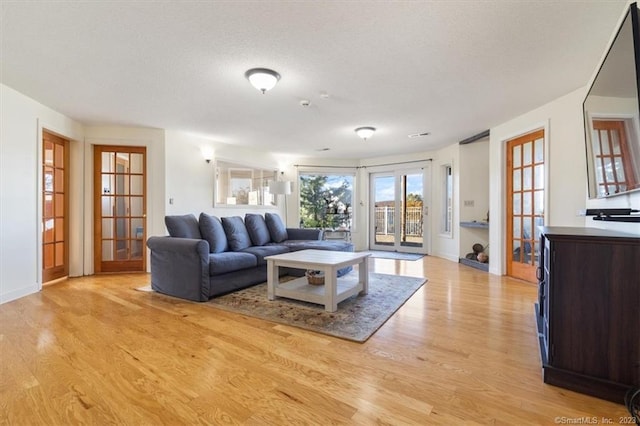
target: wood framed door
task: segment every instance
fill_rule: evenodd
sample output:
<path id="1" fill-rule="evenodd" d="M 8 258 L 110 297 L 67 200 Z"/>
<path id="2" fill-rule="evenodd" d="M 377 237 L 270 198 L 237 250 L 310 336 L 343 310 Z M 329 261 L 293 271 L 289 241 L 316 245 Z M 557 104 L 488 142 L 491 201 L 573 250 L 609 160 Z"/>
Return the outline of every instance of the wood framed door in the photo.
<path id="1" fill-rule="evenodd" d="M 42 204 L 43 208 L 42 217 L 42 284 L 68 276 L 69 251 L 68 242 L 68 213 L 69 198 L 68 194 L 69 170 L 69 141 L 65 139 L 43 130 L 42 142 L 43 146 L 42 168 L 43 172 L 42 193 Z"/>
<path id="2" fill-rule="evenodd" d="M 94 146 L 94 268 L 96 273 L 113 272 L 145 272 L 146 210 L 146 147 L 109 146 Z"/>
<path id="3" fill-rule="evenodd" d="M 536 283 L 536 269 L 538 265 L 538 243 L 540 233 L 538 227 L 544 224 L 545 172 L 544 131 L 542 129 L 507 141 L 507 230 L 506 253 L 507 275 L 534 283 Z"/>

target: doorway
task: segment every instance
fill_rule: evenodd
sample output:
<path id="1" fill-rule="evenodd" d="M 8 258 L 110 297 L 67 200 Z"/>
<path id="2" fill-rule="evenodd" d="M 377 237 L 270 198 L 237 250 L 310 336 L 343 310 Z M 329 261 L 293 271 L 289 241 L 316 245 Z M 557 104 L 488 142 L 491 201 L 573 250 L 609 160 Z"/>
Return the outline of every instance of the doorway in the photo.
<path id="1" fill-rule="evenodd" d="M 96 273 L 113 272 L 145 272 L 146 210 L 146 147 L 101 146 L 94 146 L 94 268 Z"/>
<path id="2" fill-rule="evenodd" d="M 530 282 L 536 283 L 536 269 L 538 265 L 539 248 L 538 243 L 540 233 L 538 227 L 544 225 L 545 173 L 544 130 L 542 129 L 507 141 L 507 212 L 506 254 L 507 275 Z"/>
<path id="3" fill-rule="evenodd" d="M 371 202 L 370 207 L 370 248 L 374 250 L 396 251 L 410 253 L 423 253 L 425 245 L 424 219 L 425 213 L 425 208 L 424 174 L 423 169 L 414 169 L 391 172 L 370 173 Z"/>
<path id="4" fill-rule="evenodd" d="M 69 182 L 69 141 L 43 129 L 42 143 L 43 147 L 42 168 L 43 172 L 42 193 L 42 279 L 43 284 L 68 276 L 69 264 L 68 230 Z"/>

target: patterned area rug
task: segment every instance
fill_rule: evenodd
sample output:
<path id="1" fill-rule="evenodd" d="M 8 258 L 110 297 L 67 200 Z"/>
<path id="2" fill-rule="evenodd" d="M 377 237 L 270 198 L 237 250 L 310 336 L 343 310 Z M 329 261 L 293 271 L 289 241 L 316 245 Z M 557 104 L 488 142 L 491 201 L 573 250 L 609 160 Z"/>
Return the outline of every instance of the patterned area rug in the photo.
<path id="1" fill-rule="evenodd" d="M 394 314 L 427 280 L 420 278 L 371 273 L 369 277 L 369 293 L 364 296 L 354 296 L 338 304 L 338 310 L 332 313 L 326 312 L 323 306 L 305 302 L 281 298 L 271 301 L 267 300 L 267 287 L 265 283 L 212 299 L 207 303 L 211 306 L 229 311 L 301 328 L 358 342 L 364 342 Z"/>
<path id="2" fill-rule="evenodd" d="M 370 250 L 365 253 L 370 253 L 373 258 L 389 259 L 400 260 L 415 261 L 420 259 L 424 257 L 424 254 L 410 253 L 403 253 L 388 251 L 376 251 Z"/>

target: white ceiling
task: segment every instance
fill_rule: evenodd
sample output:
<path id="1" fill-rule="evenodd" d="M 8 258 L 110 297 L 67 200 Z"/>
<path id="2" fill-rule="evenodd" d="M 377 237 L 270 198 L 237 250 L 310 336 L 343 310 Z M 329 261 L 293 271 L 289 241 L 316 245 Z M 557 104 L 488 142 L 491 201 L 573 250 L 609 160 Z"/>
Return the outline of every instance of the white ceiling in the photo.
<path id="1" fill-rule="evenodd" d="M 575 1 L 554 0 L 418 1 L 66 1 L 1 1 L 0 32 L 1 82 L 84 124 L 141 126 L 186 131 L 226 143 L 291 154 L 333 158 L 363 158 L 431 150 L 455 143 L 539 106 L 588 83 L 627 4 L 627 0 Z M 246 69 L 267 66 L 283 76 L 277 86 L 265 95 L 252 88 L 244 76 Z M 359 126 L 377 126 L 377 133 L 365 143 L 352 131 Z M 431 132 L 430 136 L 409 139 L 409 133 Z M 301 107 L 301 99 L 310 99 L 310 107 Z"/>

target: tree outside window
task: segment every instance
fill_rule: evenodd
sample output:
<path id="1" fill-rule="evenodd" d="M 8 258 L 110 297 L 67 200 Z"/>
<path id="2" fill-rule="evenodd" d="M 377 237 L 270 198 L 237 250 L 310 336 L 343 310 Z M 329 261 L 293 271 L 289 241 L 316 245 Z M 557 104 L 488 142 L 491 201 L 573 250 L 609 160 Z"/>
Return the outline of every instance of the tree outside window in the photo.
<path id="1" fill-rule="evenodd" d="M 299 177 L 300 199 L 300 227 L 313 228 L 351 229 L 352 223 L 353 199 L 353 186 L 355 175 L 339 175 L 316 173 L 301 173 Z"/>

